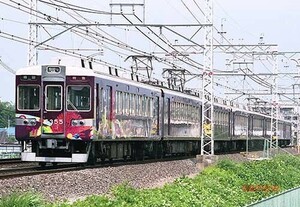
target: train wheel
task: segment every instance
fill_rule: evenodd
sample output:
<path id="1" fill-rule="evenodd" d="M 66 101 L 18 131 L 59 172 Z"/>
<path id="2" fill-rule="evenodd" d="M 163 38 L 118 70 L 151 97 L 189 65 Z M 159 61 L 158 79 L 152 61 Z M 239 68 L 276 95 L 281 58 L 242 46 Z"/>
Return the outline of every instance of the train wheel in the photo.
<path id="1" fill-rule="evenodd" d="M 97 160 L 95 149 L 95 144 L 93 141 L 91 144 L 91 147 L 89 151 L 88 164 L 91 165 L 95 165 Z"/>
<path id="2" fill-rule="evenodd" d="M 106 157 L 102 158 L 104 157 L 100 158 L 101 159 L 101 163 L 104 164 L 106 159 L 104 158 Z"/>
<path id="3" fill-rule="evenodd" d="M 46 162 L 39 162 L 39 166 L 42 168 L 45 168 L 46 166 Z"/>
<path id="4" fill-rule="evenodd" d="M 124 155 L 123 158 L 124 161 L 126 162 L 128 158 L 127 155 Z"/>

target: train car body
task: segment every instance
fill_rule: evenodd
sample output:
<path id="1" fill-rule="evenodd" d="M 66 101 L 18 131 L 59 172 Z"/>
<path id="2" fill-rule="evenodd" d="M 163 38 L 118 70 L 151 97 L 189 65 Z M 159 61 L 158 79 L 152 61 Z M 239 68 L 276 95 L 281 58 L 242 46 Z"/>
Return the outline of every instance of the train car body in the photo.
<path id="1" fill-rule="evenodd" d="M 111 68 L 102 68 L 96 72 L 92 69 L 92 65 L 88 64 L 89 68 L 72 66 L 54 65 L 35 66 L 21 69 L 17 72 L 16 79 L 16 138 L 23 143 L 22 161 L 34 161 L 42 163 L 51 162 L 55 163 L 60 162 L 93 163 L 98 159 L 104 160 L 119 159 L 142 159 L 146 157 L 158 157 L 176 154 L 196 154 L 200 152 L 200 136 L 202 128 L 201 119 L 202 102 L 198 94 L 187 94 L 156 85 L 152 85 L 119 77 L 116 70 L 114 76 Z M 216 101 L 214 113 L 215 129 L 214 127 L 215 146 L 217 151 L 227 151 L 243 149 L 246 138 L 252 140 L 259 139 L 260 141 L 270 136 L 270 117 L 225 103 L 221 101 Z M 289 144 L 291 136 L 291 123 L 281 119 L 279 123 L 279 133 L 278 137 L 283 145 Z"/>

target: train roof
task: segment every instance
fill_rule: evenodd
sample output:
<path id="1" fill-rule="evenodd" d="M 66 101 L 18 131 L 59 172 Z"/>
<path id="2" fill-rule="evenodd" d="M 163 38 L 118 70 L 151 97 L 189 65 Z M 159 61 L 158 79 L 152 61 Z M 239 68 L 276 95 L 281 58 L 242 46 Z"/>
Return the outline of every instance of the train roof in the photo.
<path id="1" fill-rule="evenodd" d="M 90 76 L 95 76 L 95 74 L 93 70 L 85 68 L 80 67 L 68 66 L 66 68 L 66 75 L 83 76 L 81 75 Z M 31 66 L 19 69 L 18 71 L 17 69 L 16 75 L 34 75 L 41 76 L 42 74 L 42 65 L 38 65 L 34 66 Z M 53 66 L 63 66 L 61 65 L 50 65 Z"/>

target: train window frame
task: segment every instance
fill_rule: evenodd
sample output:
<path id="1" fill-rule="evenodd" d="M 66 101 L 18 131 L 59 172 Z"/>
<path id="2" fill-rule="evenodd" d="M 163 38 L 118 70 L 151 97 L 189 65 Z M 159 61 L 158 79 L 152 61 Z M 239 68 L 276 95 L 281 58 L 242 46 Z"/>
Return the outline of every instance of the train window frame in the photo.
<path id="1" fill-rule="evenodd" d="M 179 115 L 179 103 L 177 102 L 175 102 L 175 119 L 176 121 L 180 120 L 178 119 Z"/>
<path id="2" fill-rule="evenodd" d="M 90 112 L 92 109 L 92 87 L 90 85 L 86 85 L 82 84 L 84 85 L 68 85 L 66 88 L 66 95 L 65 93 L 66 99 L 66 111 L 71 111 L 86 112 Z M 88 87 L 89 89 L 90 94 L 89 95 L 90 105 L 89 103 L 89 108 L 88 110 L 78 109 L 76 108 L 78 107 L 74 107 L 77 109 L 68 109 L 68 102 L 69 88 L 71 87 L 75 87 L 73 86 L 80 87 Z M 101 88 L 101 91 L 103 97 L 103 88 Z M 102 99 L 101 104 L 103 107 L 103 101 Z"/>
<path id="3" fill-rule="evenodd" d="M 137 116 L 142 116 L 142 97 L 143 96 L 139 95 L 137 97 L 137 104 L 138 102 L 137 109 L 138 109 L 137 112 Z"/>
<path id="4" fill-rule="evenodd" d="M 154 99 L 152 96 L 149 101 L 149 115 L 152 119 L 154 117 L 153 110 L 152 110 L 154 106 L 153 104 L 154 100 Z"/>
<path id="5" fill-rule="evenodd" d="M 184 122 L 186 122 L 186 105 L 187 104 L 183 103 L 181 105 L 181 120 Z"/>
<path id="6" fill-rule="evenodd" d="M 144 94 L 142 97 L 142 114 L 140 114 L 144 117 L 148 116 L 147 115 L 147 98 Z"/>
<path id="7" fill-rule="evenodd" d="M 131 111 L 131 115 L 134 116 L 136 115 L 136 94 L 132 94 L 132 98 Z"/>
<path id="8" fill-rule="evenodd" d="M 140 110 L 140 105 L 139 101 L 140 97 L 139 99 L 140 95 L 137 94 L 136 97 L 135 103 L 136 111 L 135 115 L 138 116 L 139 116 Z"/>
<path id="9" fill-rule="evenodd" d="M 41 98 L 40 100 L 41 94 L 41 86 L 37 84 L 19 84 L 17 88 L 17 109 L 20 111 L 40 111 L 41 109 Z M 38 108 L 36 109 L 21 109 L 20 110 L 19 105 L 20 107 L 19 102 L 20 104 L 19 99 L 20 98 L 19 94 L 20 96 L 19 91 L 19 87 L 21 86 L 37 86 L 38 90 L 39 88 L 38 95 Z"/>
<path id="10" fill-rule="evenodd" d="M 122 91 L 116 91 L 116 105 L 115 103 L 116 112 L 115 110 L 116 114 L 121 115 L 122 115 L 123 111 L 122 112 L 123 108 L 123 100 Z"/>
<path id="11" fill-rule="evenodd" d="M 130 115 L 130 94 L 127 92 L 125 92 L 125 115 L 128 116 Z"/>
<path id="12" fill-rule="evenodd" d="M 147 96 L 147 104 L 146 102 L 147 106 L 146 105 L 147 109 L 147 117 L 150 117 L 150 110 L 151 112 L 150 103 L 150 97 Z"/>
<path id="13" fill-rule="evenodd" d="M 120 115 L 124 115 L 124 99 L 123 101 L 124 97 L 123 99 L 124 93 L 123 91 L 119 91 L 120 95 L 119 93 L 119 100 L 120 104 L 119 102 L 120 106 L 119 104 L 120 108 L 119 113 Z"/>
<path id="14" fill-rule="evenodd" d="M 47 111 L 58 112 L 63 110 L 63 89 L 62 85 L 58 85 L 53 84 L 49 85 L 46 85 L 45 88 L 45 98 L 44 103 L 46 112 Z M 48 109 L 47 105 L 48 101 L 48 88 L 51 87 L 59 87 L 61 90 L 60 94 L 61 92 L 60 100 L 61 104 L 60 109 L 55 110 L 51 109 Z"/>
<path id="15" fill-rule="evenodd" d="M 115 102 L 116 100 L 115 109 L 115 113 L 118 114 L 118 106 L 119 108 L 118 102 L 119 104 L 118 97 L 118 91 L 116 91 L 115 94 Z"/>
<path id="16" fill-rule="evenodd" d="M 131 93 L 129 93 L 129 101 L 130 99 L 129 104 L 129 114 L 131 117 L 132 113 L 132 108 L 133 102 L 132 104 L 133 100 L 133 94 Z"/>

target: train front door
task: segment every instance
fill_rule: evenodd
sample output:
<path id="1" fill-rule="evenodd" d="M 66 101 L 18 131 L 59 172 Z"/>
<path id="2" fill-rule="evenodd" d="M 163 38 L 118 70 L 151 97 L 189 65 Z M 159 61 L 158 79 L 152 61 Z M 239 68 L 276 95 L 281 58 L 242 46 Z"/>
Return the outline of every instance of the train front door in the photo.
<path id="1" fill-rule="evenodd" d="M 65 85 L 64 87 L 64 82 L 48 81 L 44 81 L 43 84 L 43 108 L 44 108 L 42 116 L 43 119 L 42 134 L 46 135 L 48 134 L 57 135 L 62 134 L 62 136 L 65 132 L 65 117 L 64 92 Z"/>

